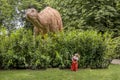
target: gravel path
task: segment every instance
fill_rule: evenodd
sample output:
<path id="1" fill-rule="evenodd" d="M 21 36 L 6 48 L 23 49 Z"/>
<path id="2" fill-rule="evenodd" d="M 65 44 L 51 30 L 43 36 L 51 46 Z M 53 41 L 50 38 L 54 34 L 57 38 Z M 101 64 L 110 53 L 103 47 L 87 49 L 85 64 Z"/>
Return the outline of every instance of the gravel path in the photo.
<path id="1" fill-rule="evenodd" d="M 113 59 L 111 62 L 111 64 L 120 64 L 120 59 Z"/>

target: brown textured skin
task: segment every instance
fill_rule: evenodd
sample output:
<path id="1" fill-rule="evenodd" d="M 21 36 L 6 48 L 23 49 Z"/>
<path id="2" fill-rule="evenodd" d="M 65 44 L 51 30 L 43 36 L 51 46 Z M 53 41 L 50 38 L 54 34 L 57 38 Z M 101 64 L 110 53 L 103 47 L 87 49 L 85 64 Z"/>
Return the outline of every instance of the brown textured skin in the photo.
<path id="1" fill-rule="evenodd" d="M 27 10 L 26 13 L 26 17 L 34 26 L 34 33 L 35 35 L 42 34 L 43 35 L 49 32 L 55 32 L 62 31 L 63 30 L 63 26 L 61 17 L 59 12 L 56 10 L 50 7 L 46 7 L 46 8 L 42 10 L 42 11 L 38 13 L 36 9 L 32 8 Z"/>

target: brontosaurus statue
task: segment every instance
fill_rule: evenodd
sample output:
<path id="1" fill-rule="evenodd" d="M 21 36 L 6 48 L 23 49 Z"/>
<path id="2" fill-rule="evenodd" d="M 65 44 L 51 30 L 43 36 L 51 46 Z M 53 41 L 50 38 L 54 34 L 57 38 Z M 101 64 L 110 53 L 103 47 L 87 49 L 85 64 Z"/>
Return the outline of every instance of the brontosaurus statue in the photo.
<path id="1" fill-rule="evenodd" d="M 27 9 L 26 13 L 26 17 L 34 26 L 34 33 L 35 35 L 42 34 L 43 35 L 49 32 L 55 32 L 62 31 L 63 30 L 63 26 L 62 19 L 60 14 L 57 10 L 50 7 L 47 7 L 38 13 L 36 9 L 33 8 Z"/>

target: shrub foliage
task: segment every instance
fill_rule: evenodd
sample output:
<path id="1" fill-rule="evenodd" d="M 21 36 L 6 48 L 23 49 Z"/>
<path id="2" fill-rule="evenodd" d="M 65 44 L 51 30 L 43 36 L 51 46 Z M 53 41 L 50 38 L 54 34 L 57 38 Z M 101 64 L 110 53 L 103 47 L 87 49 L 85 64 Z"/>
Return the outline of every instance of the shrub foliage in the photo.
<path id="1" fill-rule="evenodd" d="M 108 64 L 110 63 L 107 62 L 105 57 L 106 55 L 107 46 L 106 41 L 102 36 L 103 35 L 99 34 L 95 31 L 91 30 L 92 31 L 88 31 L 76 30 L 63 32 L 55 34 L 50 33 L 45 35 L 43 40 L 42 37 L 40 35 L 36 37 L 33 36 L 31 31 L 29 30 L 21 29 L 17 30 L 14 32 L 9 36 L 8 37 L 5 33 L 5 29 L 2 30 L 2 34 L 0 36 L 0 65 L 1 63 L 0 68 L 8 69 L 15 68 L 21 68 L 40 69 L 45 69 L 49 67 L 69 68 L 70 68 L 71 62 L 71 57 L 74 53 L 78 52 L 81 56 L 79 62 L 79 67 L 84 68 L 103 68 L 108 67 Z"/>

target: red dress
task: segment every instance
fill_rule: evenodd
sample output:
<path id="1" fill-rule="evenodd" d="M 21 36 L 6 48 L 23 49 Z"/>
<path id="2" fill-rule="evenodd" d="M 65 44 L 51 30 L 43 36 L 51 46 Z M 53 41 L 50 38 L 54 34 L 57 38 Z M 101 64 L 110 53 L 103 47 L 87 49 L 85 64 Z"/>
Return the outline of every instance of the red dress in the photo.
<path id="1" fill-rule="evenodd" d="M 77 71 L 78 69 L 78 61 L 77 60 L 73 58 L 72 60 L 71 69 L 73 71 Z"/>

